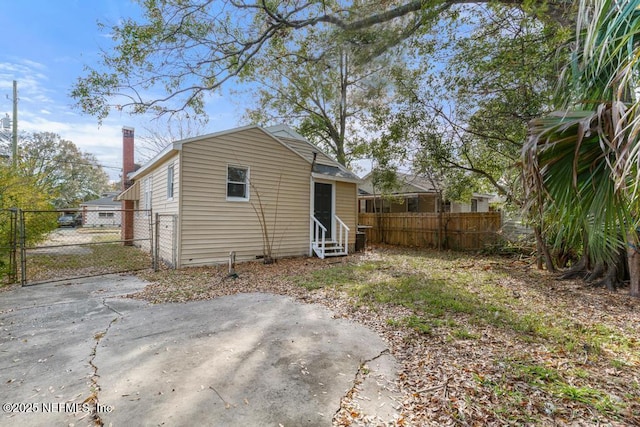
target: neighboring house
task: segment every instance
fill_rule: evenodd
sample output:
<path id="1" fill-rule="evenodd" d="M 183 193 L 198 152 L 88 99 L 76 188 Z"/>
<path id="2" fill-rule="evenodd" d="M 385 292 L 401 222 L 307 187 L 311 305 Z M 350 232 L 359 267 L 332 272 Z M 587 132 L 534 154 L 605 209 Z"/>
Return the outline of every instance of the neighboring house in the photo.
<path id="1" fill-rule="evenodd" d="M 120 192 L 108 192 L 102 194 L 101 198 L 80 203 L 80 207 L 82 216 L 82 225 L 85 227 L 121 227 L 121 202 L 113 200 Z"/>
<path id="2" fill-rule="evenodd" d="M 415 175 L 397 173 L 399 184 L 397 189 L 383 198 L 380 194 L 380 190 L 374 188 L 371 173 L 363 177 L 359 189 L 359 213 L 372 213 L 376 212 L 387 213 L 418 212 L 434 213 L 439 211 L 438 191 L 429 179 Z M 444 201 L 443 211 L 452 213 L 475 212 L 489 212 L 489 201 L 493 195 L 474 193 L 468 203 Z"/>
<path id="3" fill-rule="evenodd" d="M 176 267 L 207 265 L 226 262 L 233 250 L 237 260 L 254 260 L 266 255 L 263 229 L 273 245 L 273 258 L 316 254 L 321 257 L 346 254 L 355 247 L 357 220 L 357 186 L 359 178 L 288 127 L 282 125 L 267 128 L 248 126 L 174 142 L 148 163 L 129 176 L 134 184 L 118 196 L 118 200 L 133 200 L 137 209 L 150 209 L 153 215 L 171 215 L 174 230 L 159 230 L 175 236 L 172 254 L 161 254 L 164 259 L 173 259 Z M 149 232 L 148 227 L 134 227 L 134 239 Z M 144 211 L 137 215 L 150 215 Z"/>

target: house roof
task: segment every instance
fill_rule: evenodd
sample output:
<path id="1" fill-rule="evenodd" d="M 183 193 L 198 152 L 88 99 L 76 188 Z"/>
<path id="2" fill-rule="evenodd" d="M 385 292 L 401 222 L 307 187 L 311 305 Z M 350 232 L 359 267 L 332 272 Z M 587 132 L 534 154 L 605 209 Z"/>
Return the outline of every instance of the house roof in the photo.
<path id="1" fill-rule="evenodd" d="M 259 129 L 267 134 L 313 166 L 312 173 L 334 179 L 356 182 L 360 181 L 359 177 L 337 162 L 332 159 L 317 147 L 308 141 L 302 136 L 286 125 L 278 125 L 265 128 L 255 125 L 251 125 L 208 134 L 171 143 L 161 152 L 135 172 L 130 175 L 130 178 L 134 178 L 143 174 L 174 153 L 182 149 L 183 145 L 196 141 L 238 132 L 250 129 Z"/>
<path id="2" fill-rule="evenodd" d="M 334 160 L 315 145 L 310 142 L 304 137 L 286 125 L 282 124 L 263 129 L 279 139 L 291 149 L 295 151 L 313 165 L 312 173 L 356 182 L 360 182 L 360 178 L 348 169 Z"/>
<path id="3" fill-rule="evenodd" d="M 396 172 L 400 187 L 391 193 L 397 195 L 414 196 L 421 193 L 434 193 L 438 191 L 430 179 L 413 174 L 407 174 L 399 172 Z M 359 195 L 363 198 L 369 198 L 380 191 L 374 192 L 370 172 L 362 178 L 359 188 Z M 490 194 L 479 193 L 473 192 L 471 199 L 491 199 L 496 195 Z"/>
<path id="4" fill-rule="evenodd" d="M 429 179 L 418 175 L 401 173 L 402 172 L 396 172 L 400 186 L 392 194 L 419 193 L 432 193 L 437 191 L 437 189 Z M 373 185 L 371 177 L 371 172 L 362 178 L 362 183 L 359 189 L 365 194 L 372 194 L 380 192 L 378 191 L 374 191 Z"/>
<path id="5" fill-rule="evenodd" d="M 102 194 L 102 198 L 91 200 L 80 203 L 80 206 L 121 206 L 121 202 L 113 200 L 118 196 L 119 192 L 109 192 Z"/>

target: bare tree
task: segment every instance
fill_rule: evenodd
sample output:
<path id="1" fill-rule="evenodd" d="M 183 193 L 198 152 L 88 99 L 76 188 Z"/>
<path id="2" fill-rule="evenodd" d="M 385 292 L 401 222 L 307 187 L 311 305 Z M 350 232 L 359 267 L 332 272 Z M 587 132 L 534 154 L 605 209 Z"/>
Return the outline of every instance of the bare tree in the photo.
<path id="1" fill-rule="evenodd" d="M 144 131 L 138 138 L 139 142 L 136 147 L 138 162 L 145 163 L 150 160 L 165 149 L 171 143 L 203 134 L 205 122 L 204 120 L 194 119 L 183 113 L 175 113 L 170 119 L 163 122 L 155 121 L 159 124 L 155 128 L 151 127 L 144 127 Z"/>

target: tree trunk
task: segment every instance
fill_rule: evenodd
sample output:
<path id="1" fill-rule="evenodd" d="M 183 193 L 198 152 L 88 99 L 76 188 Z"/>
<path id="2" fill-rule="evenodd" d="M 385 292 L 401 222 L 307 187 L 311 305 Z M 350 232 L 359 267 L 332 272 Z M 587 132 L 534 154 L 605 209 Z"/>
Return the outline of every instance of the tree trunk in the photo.
<path id="1" fill-rule="evenodd" d="M 625 280 L 627 278 L 628 268 L 627 252 L 621 247 L 618 251 L 618 255 L 615 262 L 610 264 L 606 263 L 598 263 L 596 267 L 601 266 L 603 267 L 599 272 L 603 279 L 593 284 L 594 287 L 606 287 L 609 291 L 614 291 L 624 286 Z M 594 271 L 592 279 L 588 277 L 587 281 L 592 281 L 597 278 Z"/>
<path id="2" fill-rule="evenodd" d="M 562 280 L 567 280 L 579 278 L 580 279 L 585 279 L 588 274 L 588 267 L 589 263 L 588 256 L 584 253 L 580 260 L 559 277 Z"/>
<path id="3" fill-rule="evenodd" d="M 439 252 L 443 249 L 443 229 L 444 231 L 443 221 L 444 211 L 443 213 L 444 206 L 442 197 L 442 193 L 440 190 L 438 193 L 437 205 L 438 203 L 438 232 L 437 237 L 438 239 L 437 246 Z"/>
<path id="4" fill-rule="evenodd" d="M 640 254 L 637 249 L 634 243 L 628 245 L 627 252 L 628 265 L 630 280 L 630 287 L 629 292 L 630 296 L 636 297 L 640 297 Z M 632 242 L 635 242 L 635 240 L 628 239 Z"/>
<path id="5" fill-rule="evenodd" d="M 603 262 L 597 262 L 593 269 L 589 270 L 584 280 L 587 282 L 592 282 L 602 277 L 607 270 L 607 265 Z"/>
<path id="6" fill-rule="evenodd" d="M 542 232 L 539 226 L 534 227 L 534 232 L 536 240 L 537 250 L 538 254 L 537 261 L 537 265 L 538 269 L 542 269 L 543 257 L 547 268 L 548 272 L 556 272 L 555 266 L 553 264 L 551 255 L 549 250 L 544 241 L 542 236 Z"/>

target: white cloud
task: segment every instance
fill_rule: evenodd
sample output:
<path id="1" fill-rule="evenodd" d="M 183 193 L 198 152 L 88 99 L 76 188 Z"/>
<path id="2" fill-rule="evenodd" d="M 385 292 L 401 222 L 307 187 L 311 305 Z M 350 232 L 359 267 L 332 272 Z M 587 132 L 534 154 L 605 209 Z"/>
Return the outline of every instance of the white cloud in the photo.
<path id="1" fill-rule="evenodd" d="M 95 155 L 113 180 L 118 180 L 122 161 L 122 126 L 135 127 L 137 135 L 142 135 L 145 128 L 154 128 L 153 116 L 133 116 L 115 111 L 99 126 L 96 118 L 83 115 L 69 107 L 73 102 L 68 96 L 68 88 L 60 89 L 71 82 L 57 81 L 54 72 L 44 64 L 27 59 L 3 57 L 0 52 L 0 117 L 12 112 L 12 80 L 18 81 L 18 127 L 20 132 L 54 132 L 62 138 L 71 141 L 83 151 Z M 242 101 L 228 93 L 211 92 L 206 95 L 206 109 L 210 119 L 203 133 L 213 132 L 234 127 L 238 122 L 241 112 Z M 158 87 L 144 92 L 145 97 L 155 98 L 164 96 Z"/>
<path id="2" fill-rule="evenodd" d="M 29 120 L 19 120 L 19 127 L 21 131 L 32 132 L 50 132 L 58 134 L 61 138 L 71 141 L 84 152 L 95 155 L 99 163 L 104 166 L 111 179 L 117 180 L 122 163 L 121 134 L 121 126 L 113 124 L 100 126 L 88 121 L 65 121 L 51 120 L 47 117 L 36 117 Z"/>
<path id="3" fill-rule="evenodd" d="M 19 109 L 30 109 L 36 106 L 39 110 L 54 103 L 52 96 L 53 92 L 48 86 L 48 82 L 47 69 L 45 65 L 37 62 L 26 59 L 16 59 L 6 62 L 0 62 L 0 95 L 3 91 L 7 96 L 0 97 L 0 112 L 3 110 L 11 111 L 12 108 L 11 103 L 13 88 L 13 80 L 17 81 L 18 97 Z"/>

